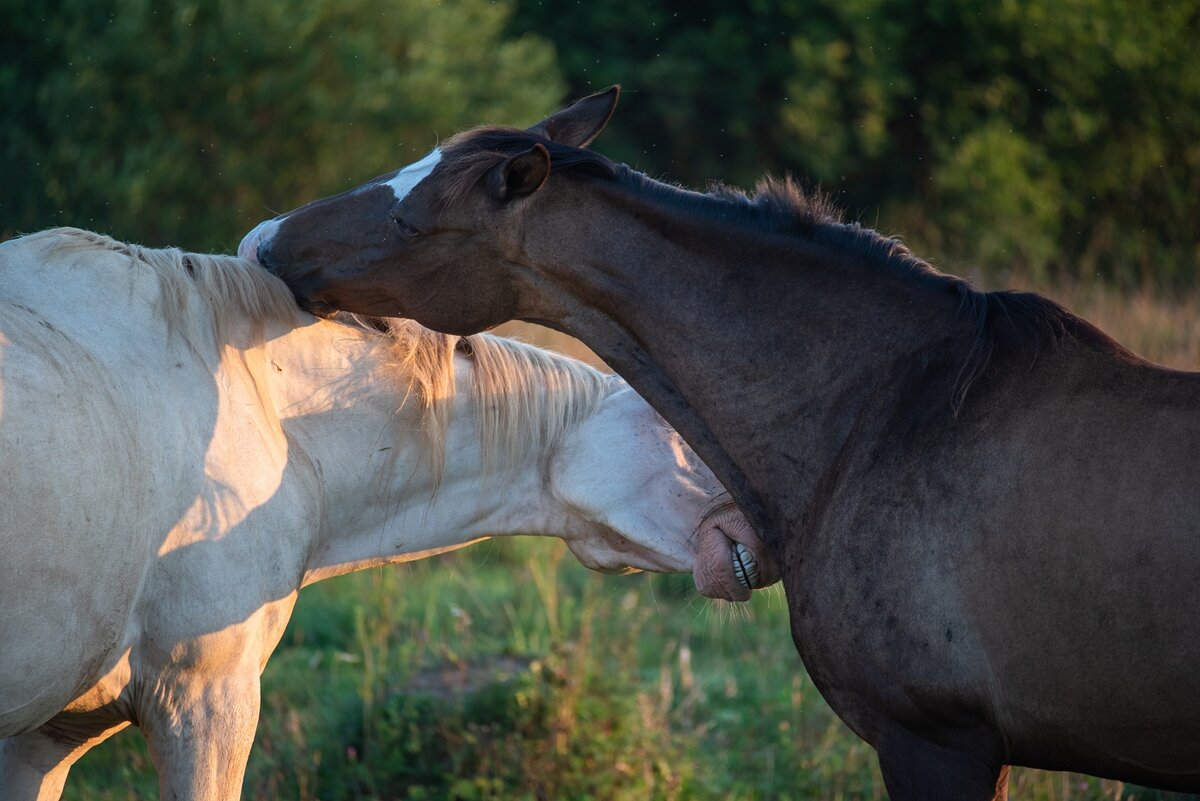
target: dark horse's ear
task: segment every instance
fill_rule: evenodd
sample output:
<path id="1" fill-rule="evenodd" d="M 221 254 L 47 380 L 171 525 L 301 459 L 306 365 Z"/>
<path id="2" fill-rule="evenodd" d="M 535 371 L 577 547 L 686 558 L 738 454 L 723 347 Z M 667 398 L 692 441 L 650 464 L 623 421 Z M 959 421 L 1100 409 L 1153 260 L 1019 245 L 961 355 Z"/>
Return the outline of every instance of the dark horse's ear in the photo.
<path id="1" fill-rule="evenodd" d="M 502 202 L 530 195 L 540 189 L 550 173 L 551 161 L 549 153 L 542 144 L 536 143 L 527 151 L 510 157 L 496 167 L 492 174 L 492 181 L 496 196 Z"/>
<path id="2" fill-rule="evenodd" d="M 552 141 L 578 148 L 583 148 L 590 144 L 603 129 L 612 115 L 617 103 L 620 92 L 620 85 L 614 85 L 608 89 L 581 99 L 526 130 Z"/>

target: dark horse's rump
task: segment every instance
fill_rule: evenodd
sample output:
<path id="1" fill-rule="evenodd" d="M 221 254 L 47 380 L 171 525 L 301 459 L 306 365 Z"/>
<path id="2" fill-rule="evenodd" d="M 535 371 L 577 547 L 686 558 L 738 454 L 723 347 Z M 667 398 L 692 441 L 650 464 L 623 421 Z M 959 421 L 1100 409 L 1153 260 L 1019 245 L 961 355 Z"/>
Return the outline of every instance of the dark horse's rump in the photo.
<path id="1" fill-rule="evenodd" d="M 422 163 L 435 164 L 414 183 L 384 178 L 347 197 L 313 204 L 257 229 L 247 245 L 306 302 L 369 313 L 408 315 L 431 327 L 461 334 L 514 318 L 545 322 L 580 337 L 638 389 L 693 445 L 763 532 L 784 572 L 794 640 L 817 685 L 843 720 L 878 749 L 889 792 L 894 799 L 988 798 L 1004 793 L 1006 762 L 1084 771 L 1162 787 L 1200 790 L 1200 644 L 1200 620 L 1191 603 L 1200 569 L 1200 377 L 1151 366 L 1053 302 L 1026 292 L 984 292 L 931 268 L 895 240 L 838 221 L 822 198 L 805 195 L 789 181 L 765 182 L 752 196 L 724 188 L 703 194 L 663 185 L 584 149 L 613 111 L 612 91 L 584 100 L 526 131 L 486 128 L 461 134 Z"/>

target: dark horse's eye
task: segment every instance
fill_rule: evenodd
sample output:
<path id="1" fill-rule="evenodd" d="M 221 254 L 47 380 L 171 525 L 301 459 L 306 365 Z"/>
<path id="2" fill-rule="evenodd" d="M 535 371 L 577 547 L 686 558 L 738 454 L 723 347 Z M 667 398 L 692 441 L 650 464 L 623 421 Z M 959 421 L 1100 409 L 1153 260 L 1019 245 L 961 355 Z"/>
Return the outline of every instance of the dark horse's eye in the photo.
<path id="1" fill-rule="evenodd" d="M 421 232 L 403 218 L 397 211 L 394 210 L 388 214 L 393 221 L 399 234 L 403 237 L 415 237 Z"/>

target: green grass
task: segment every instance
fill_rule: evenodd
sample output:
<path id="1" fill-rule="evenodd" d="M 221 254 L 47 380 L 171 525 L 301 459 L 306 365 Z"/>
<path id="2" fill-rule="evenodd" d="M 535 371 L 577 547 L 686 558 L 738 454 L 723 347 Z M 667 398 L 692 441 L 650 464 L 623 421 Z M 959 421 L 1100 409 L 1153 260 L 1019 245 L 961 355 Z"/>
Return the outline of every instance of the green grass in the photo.
<path id="1" fill-rule="evenodd" d="M 783 596 L 778 588 L 757 594 L 751 605 L 733 608 L 697 597 L 688 576 L 599 577 L 578 566 L 558 541 L 525 540 L 491 543 L 414 565 L 364 572 L 305 589 L 287 633 L 263 676 L 263 711 L 243 798 L 337 801 L 352 799 L 528 799 L 532 801 L 692 799 L 731 801 L 884 798 L 872 751 L 834 717 L 805 674 L 790 639 Z M 74 769 L 64 798 L 93 801 L 157 798 L 156 780 L 141 735 L 129 729 L 88 754 Z M 1162 798 L 1111 782 L 1022 770 L 1013 777 L 1013 797 L 1025 799 Z"/>

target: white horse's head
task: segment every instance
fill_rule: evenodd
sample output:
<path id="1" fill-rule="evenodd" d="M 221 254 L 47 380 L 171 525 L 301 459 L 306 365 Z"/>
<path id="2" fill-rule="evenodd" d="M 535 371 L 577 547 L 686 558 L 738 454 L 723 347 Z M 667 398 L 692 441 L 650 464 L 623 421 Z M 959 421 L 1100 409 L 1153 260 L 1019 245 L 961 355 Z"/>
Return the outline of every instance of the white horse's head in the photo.
<path id="1" fill-rule="evenodd" d="M 699 592 L 710 597 L 746 601 L 752 590 L 774 582 L 778 572 L 745 518 L 725 500 L 725 489 L 681 437 L 624 381 L 578 361 L 516 341 L 486 334 L 464 339 L 431 331 L 408 319 L 379 320 L 391 339 L 383 358 L 400 383 L 387 382 L 378 403 L 400 435 L 413 440 L 390 458 L 411 459 L 409 466 L 393 465 L 388 474 L 395 493 L 381 493 L 373 482 L 366 498 L 342 499 L 330 506 L 349 511 L 353 519 L 336 524 L 338 531 L 365 530 L 361 551 L 379 551 L 379 527 L 404 531 L 400 551 L 374 558 L 392 558 L 445 551 L 484 537 L 526 534 L 561 537 L 584 566 L 610 574 L 638 570 L 693 573 Z M 397 387 L 402 408 L 421 407 L 415 414 L 395 415 Z M 376 440 L 351 445 L 340 438 L 339 445 L 376 450 Z M 348 428 L 370 432 L 370 425 L 354 424 Z M 352 411 L 363 414 L 361 398 Z"/>
<path id="2" fill-rule="evenodd" d="M 579 517 L 593 524 L 564 537 L 571 551 L 587 567 L 607 573 L 642 569 L 659 572 L 692 572 L 701 594 L 729 600 L 748 600 L 751 591 L 778 581 L 778 571 L 742 514 L 720 502 L 724 490 L 711 472 L 673 429 L 635 392 L 623 384 L 605 398 L 597 412 L 572 429 L 550 463 L 550 491 Z"/>

